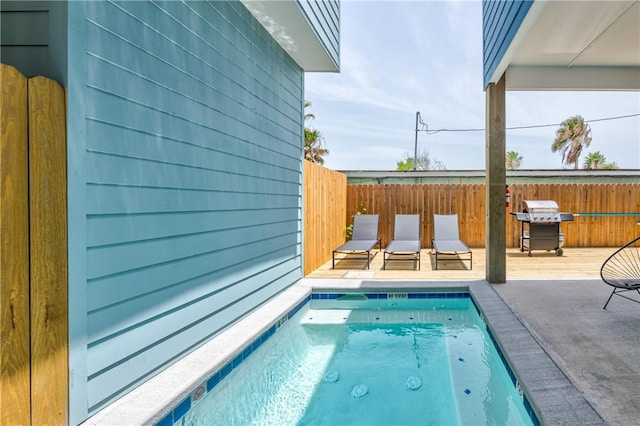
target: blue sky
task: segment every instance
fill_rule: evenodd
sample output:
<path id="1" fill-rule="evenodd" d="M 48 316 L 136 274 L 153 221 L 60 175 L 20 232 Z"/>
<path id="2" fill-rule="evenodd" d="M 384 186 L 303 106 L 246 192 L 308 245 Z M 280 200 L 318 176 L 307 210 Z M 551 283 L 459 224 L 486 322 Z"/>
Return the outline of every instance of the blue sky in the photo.
<path id="1" fill-rule="evenodd" d="M 422 119 L 430 129 L 454 129 L 485 128 L 485 96 L 482 79 L 482 6 L 480 1 L 371 1 L 343 0 L 341 4 L 341 73 L 306 73 L 305 98 L 313 104 L 307 110 L 317 117 L 306 124 L 321 131 L 330 152 L 325 158 L 325 166 L 338 170 L 395 170 L 397 162 L 414 153 L 416 111 L 420 111 Z M 522 169 L 563 169 L 560 153 L 551 153 L 550 147 L 558 124 L 568 117 L 579 114 L 589 121 L 599 119 L 640 113 L 640 92 L 507 92 L 506 102 L 507 127 L 554 124 L 550 127 L 507 131 L 507 151 L 517 151 L 523 158 Z M 434 134 L 418 132 L 418 150 L 441 162 L 450 170 L 485 169 L 485 132 L 442 132 Z M 598 151 L 621 168 L 640 169 L 640 116 L 631 118 L 590 123 L 593 140 L 586 153 Z"/>

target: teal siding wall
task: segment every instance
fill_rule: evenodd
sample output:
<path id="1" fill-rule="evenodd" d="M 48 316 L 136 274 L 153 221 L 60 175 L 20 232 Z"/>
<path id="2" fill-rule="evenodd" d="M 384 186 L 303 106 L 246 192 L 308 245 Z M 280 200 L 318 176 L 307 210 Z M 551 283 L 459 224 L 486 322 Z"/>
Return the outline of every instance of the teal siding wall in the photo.
<path id="1" fill-rule="evenodd" d="M 3 1 L 0 4 L 1 15 L 0 28 L 0 61 L 4 64 L 12 65 L 28 77 L 47 74 L 49 70 L 48 62 L 49 26 L 49 4 L 45 1 L 17 1 L 13 2 Z"/>
<path id="2" fill-rule="evenodd" d="M 492 75 L 495 71 L 512 41 L 531 6 L 535 0 L 483 0 L 483 17 L 484 87 L 486 88 Z"/>
<path id="3" fill-rule="evenodd" d="M 339 1 L 335 0 L 313 1 L 315 0 L 296 0 L 298 5 L 312 28 L 330 56 L 335 64 L 339 67 L 340 25 L 340 5 Z"/>
<path id="4" fill-rule="evenodd" d="M 0 1 L 0 63 L 12 65 L 28 78 L 39 75 L 53 79 L 66 86 L 66 2 L 60 1 L 48 1 L 15 0 L 11 1 Z"/>
<path id="5" fill-rule="evenodd" d="M 83 193 L 70 195 L 69 225 L 82 228 L 69 233 L 74 242 L 83 237 L 87 244 L 70 244 L 70 321 L 85 321 L 86 328 L 75 326 L 72 335 L 72 421 L 95 411 L 199 345 L 301 277 L 301 235 L 303 72 L 239 2 L 214 1 L 118 2 L 69 2 L 69 37 L 75 53 L 70 56 L 70 74 L 73 78 L 69 104 L 70 191 L 82 189 Z M 82 395 L 87 405 L 76 400 Z"/>

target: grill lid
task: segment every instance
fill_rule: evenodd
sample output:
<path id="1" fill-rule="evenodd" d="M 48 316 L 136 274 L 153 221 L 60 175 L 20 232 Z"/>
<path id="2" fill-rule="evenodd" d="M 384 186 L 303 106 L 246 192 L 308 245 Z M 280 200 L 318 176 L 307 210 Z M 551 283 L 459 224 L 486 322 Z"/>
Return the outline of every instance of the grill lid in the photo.
<path id="1" fill-rule="evenodd" d="M 560 213 L 557 203 L 552 200 L 523 200 L 523 212 L 513 213 L 518 221 L 533 223 L 558 223 L 564 221 L 573 221 L 573 213 Z"/>
<path id="2" fill-rule="evenodd" d="M 557 203 L 552 200 L 523 200 L 523 212 L 527 212 L 533 214 L 554 214 L 559 212 L 559 208 Z"/>
<path id="3" fill-rule="evenodd" d="M 552 200 L 523 200 L 523 213 L 527 215 L 529 222 L 546 223 L 554 223 L 561 222 L 562 220 L 557 203 Z"/>

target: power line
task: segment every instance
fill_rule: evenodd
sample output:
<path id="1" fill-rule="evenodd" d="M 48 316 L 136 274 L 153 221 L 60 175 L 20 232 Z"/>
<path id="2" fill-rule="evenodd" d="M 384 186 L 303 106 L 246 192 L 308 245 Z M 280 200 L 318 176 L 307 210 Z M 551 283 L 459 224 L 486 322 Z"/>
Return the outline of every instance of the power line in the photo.
<path id="1" fill-rule="evenodd" d="M 484 131 L 487 129 L 481 128 L 453 129 L 440 129 L 430 130 L 427 124 L 423 122 L 418 112 L 417 117 L 420 125 L 422 125 L 422 128 L 418 129 L 416 125 L 416 131 L 423 131 L 429 134 L 434 134 L 442 132 L 467 132 Z M 604 118 L 589 120 L 585 120 L 586 124 L 587 123 L 616 120 L 640 116 L 640 113 L 634 114 L 619 116 Z M 532 125 L 527 126 L 523 126 L 507 127 L 506 130 L 516 130 L 537 128 L 552 127 L 557 127 L 561 125 L 561 122 L 556 124 Z"/>

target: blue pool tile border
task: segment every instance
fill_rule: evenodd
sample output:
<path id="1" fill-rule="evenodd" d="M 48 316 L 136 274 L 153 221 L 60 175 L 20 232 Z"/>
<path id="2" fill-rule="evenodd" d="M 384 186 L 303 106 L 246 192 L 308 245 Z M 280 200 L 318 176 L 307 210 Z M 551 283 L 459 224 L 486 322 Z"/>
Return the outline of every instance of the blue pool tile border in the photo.
<path id="1" fill-rule="evenodd" d="M 250 342 L 244 350 L 231 360 L 226 363 L 221 369 L 206 380 L 205 394 L 209 392 L 236 368 L 275 333 L 278 327 L 292 317 L 311 300 L 311 296 L 307 296 L 274 324 L 270 326 L 267 330 Z M 156 426 L 174 426 L 191 408 L 194 397 L 193 392 L 178 404 L 175 408 L 156 424 Z M 198 395 L 198 400 L 205 395 Z"/>
<path id="2" fill-rule="evenodd" d="M 311 300 L 336 300 L 342 297 L 357 294 L 355 293 L 334 293 L 314 292 L 301 301 L 253 341 L 238 355 L 224 365 L 221 369 L 206 380 L 206 393 L 208 393 L 236 368 L 259 347 L 269 339 L 277 330 L 283 324 L 291 318 Z M 409 292 L 405 293 L 391 292 L 363 293 L 369 300 L 396 298 L 400 294 L 408 299 L 471 299 L 476 310 L 480 314 L 478 307 L 471 297 L 469 291 L 463 291 L 445 292 Z M 172 426 L 178 423 L 183 416 L 188 413 L 193 404 L 195 389 L 191 394 L 178 404 L 175 408 L 156 424 L 156 426 Z M 486 330 L 500 357 L 509 375 L 514 386 L 518 386 L 517 379 L 492 333 L 487 325 Z M 526 395 L 523 393 L 523 403 L 526 411 L 535 426 L 539 426 L 540 423 Z M 198 401 L 204 394 L 198 394 L 197 399 Z"/>
<path id="3" fill-rule="evenodd" d="M 346 296 L 350 296 L 358 294 L 364 295 L 367 299 L 374 300 L 395 298 L 399 294 L 406 295 L 406 299 L 442 299 L 465 298 L 471 297 L 468 291 L 464 291 L 462 292 L 410 292 L 406 293 L 398 292 L 368 293 L 324 293 L 320 292 L 311 294 L 311 300 L 336 300 Z"/>

